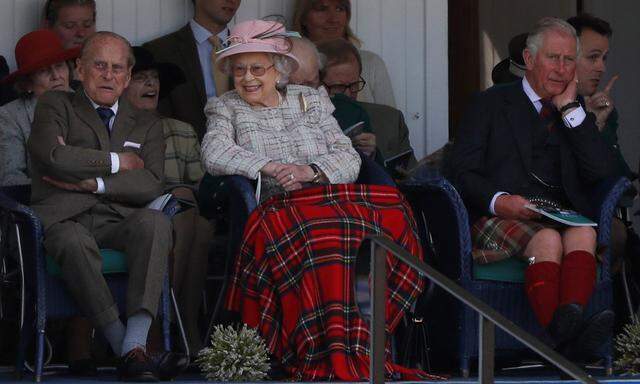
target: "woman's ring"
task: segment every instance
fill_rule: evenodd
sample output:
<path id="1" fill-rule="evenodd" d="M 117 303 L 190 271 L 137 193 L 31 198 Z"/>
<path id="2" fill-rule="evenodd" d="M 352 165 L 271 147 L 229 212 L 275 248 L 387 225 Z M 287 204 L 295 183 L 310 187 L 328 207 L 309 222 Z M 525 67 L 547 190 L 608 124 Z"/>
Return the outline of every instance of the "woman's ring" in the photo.
<path id="1" fill-rule="evenodd" d="M 289 178 L 290 180 L 294 180 L 295 177 L 294 177 L 293 173 L 290 173 Z"/>
<path id="2" fill-rule="evenodd" d="M 606 107 L 609 107 L 610 106 L 610 102 L 607 100 L 605 100 L 605 103 L 604 103 Z"/>

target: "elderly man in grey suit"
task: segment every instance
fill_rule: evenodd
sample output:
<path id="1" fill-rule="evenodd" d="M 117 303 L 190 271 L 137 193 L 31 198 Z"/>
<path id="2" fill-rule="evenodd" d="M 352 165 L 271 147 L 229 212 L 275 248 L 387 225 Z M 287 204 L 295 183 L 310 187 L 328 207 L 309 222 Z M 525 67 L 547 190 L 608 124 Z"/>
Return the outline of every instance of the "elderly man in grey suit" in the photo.
<path id="1" fill-rule="evenodd" d="M 171 222 L 160 212 L 144 208 L 146 204 L 162 193 L 164 184 L 163 174 L 165 142 L 159 120 L 153 114 L 135 109 L 121 95 L 129 82 L 134 59 L 128 41 L 112 32 L 99 32 L 88 39 L 77 62 L 77 70 L 82 86 L 76 93 L 50 92 L 42 96 L 36 109 L 33 128 L 28 144 L 32 160 L 32 207 L 42 220 L 45 230 L 44 248 L 60 266 L 63 278 L 71 294 L 84 312 L 104 334 L 115 352 L 121 355 L 118 367 L 120 380 L 151 381 L 156 379 L 152 363 L 145 350 L 147 334 L 157 308 L 171 244 Z M 126 328 L 119 318 L 119 313 L 101 271 L 102 263 L 99 248 L 112 248 L 126 253 L 129 276 L 127 297 Z"/>
<path id="2" fill-rule="evenodd" d="M 215 57 L 215 51 L 224 44 L 229 34 L 227 25 L 234 16 L 242 0 L 192 0 L 194 8 L 194 18 L 185 26 L 177 31 L 144 44 L 144 47 L 151 51 L 158 62 L 168 62 L 179 66 L 186 75 L 187 81 L 173 89 L 170 95 L 159 102 L 159 110 L 164 116 L 173 118 L 189 123 L 195 130 L 200 141 L 206 132 L 206 118 L 204 112 L 204 107 L 208 98 L 219 96 L 232 88 L 230 78 L 214 67 Z"/>

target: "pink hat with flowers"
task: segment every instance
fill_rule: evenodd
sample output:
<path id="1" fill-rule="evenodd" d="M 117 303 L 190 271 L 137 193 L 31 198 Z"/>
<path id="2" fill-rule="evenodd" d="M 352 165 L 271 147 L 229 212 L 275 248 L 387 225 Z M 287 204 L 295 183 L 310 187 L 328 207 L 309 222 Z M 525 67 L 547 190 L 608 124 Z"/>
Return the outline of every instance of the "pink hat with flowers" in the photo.
<path id="1" fill-rule="evenodd" d="M 225 60 L 231 56 L 242 53 L 253 53 L 255 52 L 279 54 L 288 57 L 294 71 L 298 68 L 299 64 L 298 60 L 291 52 L 291 44 L 288 37 L 299 36 L 296 32 L 287 32 L 283 24 L 275 21 L 255 20 L 249 20 L 237 24 L 230 30 L 230 34 L 228 38 L 224 43 L 225 47 L 217 52 L 216 64 L 221 70 Z"/>

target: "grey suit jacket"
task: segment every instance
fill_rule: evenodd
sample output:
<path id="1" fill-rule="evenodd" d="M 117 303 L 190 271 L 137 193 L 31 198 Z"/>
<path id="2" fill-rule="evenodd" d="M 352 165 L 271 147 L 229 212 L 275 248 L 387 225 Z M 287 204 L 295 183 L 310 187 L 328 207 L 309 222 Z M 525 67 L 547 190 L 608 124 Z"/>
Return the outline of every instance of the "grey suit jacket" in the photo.
<path id="1" fill-rule="evenodd" d="M 207 100 L 202 70 L 194 37 L 189 24 L 177 31 L 144 44 L 143 46 L 153 54 L 156 61 L 173 63 L 182 69 L 186 78 L 186 82 L 175 87 L 169 95 L 159 102 L 159 111 L 163 116 L 173 118 L 190 124 L 194 128 L 200 142 L 206 132 L 206 118 L 204 112 L 204 107 Z M 216 75 L 216 89 L 219 96 L 231 88 L 230 79 L 223 76 L 222 83 Z"/>
<path id="2" fill-rule="evenodd" d="M 91 208 L 100 201 L 107 203 L 125 217 L 161 194 L 164 188 L 164 158 L 165 144 L 161 122 L 154 113 L 135 109 L 125 98 L 120 98 L 118 111 L 110 135 L 83 90 L 79 89 L 76 93 L 50 92 L 40 97 L 36 110 L 31 135 L 27 144 L 31 155 L 32 193 L 32 207 L 42 220 L 46 230 L 51 225 L 77 215 Z M 90 178 L 102 177 L 105 184 L 105 194 L 79 193 L 59 189 L 42 180 L 43 175 L 69 182 L 76 182 Z M 134 151 L 144 160 L 145 168 L 111 174 L 110 152 L 121 152 Z M 60 145 L 56 136 L 62 136 L 66 145 Z"/>
<path id="3" fill-rule="evenodd" d="M 406 151 L 412 149 L 409 138 L 409 132 L 403 116 L 402 112 L 392 107 L 386 105 L 363 102 L 359 102 L 369 116 L 372 130 L 376 137 L 376 144 L 383 158 L 387 159 Z M 407 168 L 413 167 L 416 163 L 415 156 L 412 155 Z"/>
<path id="4" fill-rule="evenodd" d="M 29 171 L 29 158 L 27 150 L 27 140 L 29 137 L 37 99 L 30 97 L 28 98 L 20 98 L 13 101 L 0 107 L 0 186 L 18 185 L 31 183 Z"/>

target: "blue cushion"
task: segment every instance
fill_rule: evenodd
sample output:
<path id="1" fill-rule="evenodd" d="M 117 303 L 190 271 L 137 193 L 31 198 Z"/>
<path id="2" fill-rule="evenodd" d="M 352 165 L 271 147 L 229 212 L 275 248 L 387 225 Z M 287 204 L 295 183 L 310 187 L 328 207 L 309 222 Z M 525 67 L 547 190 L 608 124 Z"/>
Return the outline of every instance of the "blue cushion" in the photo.
<path id="1" fill-rule="evenodd" d="M 518 283 L 524 283 L 524 272 L 528 264 L 523 260 L 516 258 L 510 258 L 491 263 L 485 264 L 473 264 L 473 275 L 474 279 L 483 280 L 498 281 Z"/>
<path id="2" fill-rule="evenodd" d="M 122 252 L 110 249 L 101 249 L 100 251 L 103 261 L 102 270 L 102 274 L 126 273 L 127 269 L 126 256 Z M 53 258 L 48 255 L 46 257 L 46 269 L 49 275 L 59 277 L 61 276 L 61 272 L 60 268 Z"/>
<path id="3" fill-rule="evenodd" d="M 483 280 L 507 282 L 518 283 L 524 283 L 525 277 L 524 279 L 525 270 L 529 263 L 517 258 L 510 258 L 491 263 L 485 264 L 473 264 L 473 277 L 477 280 Z M 599 281 L 601 269 L 601 266 L 598 262 L 597 274 L 597 278 Z"/>

